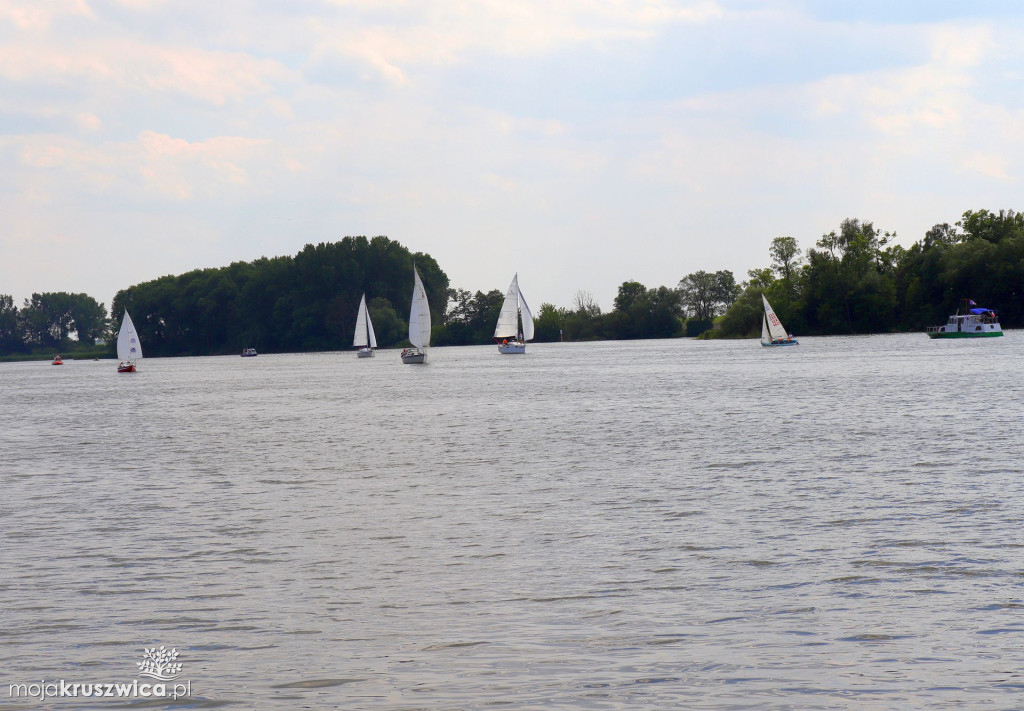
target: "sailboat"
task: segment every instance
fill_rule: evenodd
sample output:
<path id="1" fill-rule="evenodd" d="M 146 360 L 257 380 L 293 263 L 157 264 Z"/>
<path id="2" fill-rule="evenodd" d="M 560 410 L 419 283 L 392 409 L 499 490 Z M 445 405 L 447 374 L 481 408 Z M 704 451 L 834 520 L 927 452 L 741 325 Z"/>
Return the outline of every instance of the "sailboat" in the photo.
<path id="1" fill-rule="evenodd" d="M 133 323 L 127 311 L 125 311 L 118 337 L 117 348 L 119 363 L 117 372 L 136 372 L 136 360 L 143 358 L 141 345 Z"/>
<path id="2" fill-rule="evenodd" d="M 371 319 L 368 312 L 364 293 L 361 299 L 358 312 L 353 343 L 353 346 L 359 348 L 356 355 L 360 358 L 373 357 L 375 353 L 373 349 L 377 348 L 377 343 Z"/>
<path id="3" fill-rule="evenodd" d="M 765 296 L 762 294 L 764 310 L 762 324 L 761 345 L 765 347 L 786 346 L 798 345 L 798 341 L 788 334 L 775 313 Z"/>
<path id="4" fill-rule="evenodd" d="M 426 362 L 426 349 L 429 345 L 431 333 L 431 319 L 428 300 L 418 272 L 414 265 L 414 284 L 409 321 L 409 331 L 408 338 L 413 347 L 404 349 L 401 354 L 402 362 L 408 364 L 421 364 Z"/>
<path id="5" fill-rule="evenodd" d="M 499 352 L 503 354 L 524 354 L 526 349 L 526 342 L 533 339 L 534 333 L 534 325 L 532 315 L 520 289 L 518 283 L 518 276 L 516 273 L 507 292 L 500 313 L 494 334 L 494 338 L 498 345 Z M 520 317 L 522 322 L 522 329 L 519 328 Z"/>

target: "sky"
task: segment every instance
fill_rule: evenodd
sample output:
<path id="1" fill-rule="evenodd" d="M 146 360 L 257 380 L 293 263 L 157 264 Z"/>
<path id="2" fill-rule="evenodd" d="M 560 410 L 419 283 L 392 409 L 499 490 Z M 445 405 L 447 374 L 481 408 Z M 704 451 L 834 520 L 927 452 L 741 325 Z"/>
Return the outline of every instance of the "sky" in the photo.
<path id="1" fill-rule="evenodd" d="M 21 301 L 35 292 L 85 292 L 109 306 L 116 291 L 160 276 L 299 252 L 305 244 L 380 234 L 435 257 L 455 288 L 504 291 L 515 272 L 528 302 L 569 306 L 583 290 L 608 311 L 622 281 L 672 286 L 692 271 L 730 269 L 742 281 L 748 270 L 768 266 L 771 239 L 793 235 L 804 250 L 849 217 L 871 222 L 908 247 L 936 223 L 954 223 L 966 209 L 1021 209 L 1024 130 L 1024 6 L 1019 2 L 831 0 L 427 0 L 0 0 L 0 292 Z"/>

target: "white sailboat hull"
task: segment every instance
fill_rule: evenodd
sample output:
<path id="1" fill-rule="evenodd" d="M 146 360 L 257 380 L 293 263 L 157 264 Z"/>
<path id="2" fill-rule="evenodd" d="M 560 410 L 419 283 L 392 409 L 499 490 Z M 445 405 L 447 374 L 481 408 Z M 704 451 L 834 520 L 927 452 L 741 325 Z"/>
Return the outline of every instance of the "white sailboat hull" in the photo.
<path id="1" fill-rule="evenodd" d="M 375 353 L 372 349 L 364 348 L 357 351 L 357 358 L 365 358 L 374 357 Z"/>
<path id="2" fill-rule="evenodd" d="M 799 345 L 799 342 L 795 339 L 778 342 L 766 342 L 762 341 L 761 344 L 764 347 L 777 347 L 792 346 Z"/>
<path id="3" fill-rule="evenodd" d="M 499 344 L 498 349 L 500 354 L 525 354 L 526 350 L 526 343 L 511 341 L 511 342 Z"/>
<path id="4" fill-rule="evenodd" d="M 423 350 L 416 348 L 412 348 L 410 349 L 406 349 L 402 351 L 401 358 L 402 362 L 406 364 L 422 364 L 426 362 L 426 354 Z"/>

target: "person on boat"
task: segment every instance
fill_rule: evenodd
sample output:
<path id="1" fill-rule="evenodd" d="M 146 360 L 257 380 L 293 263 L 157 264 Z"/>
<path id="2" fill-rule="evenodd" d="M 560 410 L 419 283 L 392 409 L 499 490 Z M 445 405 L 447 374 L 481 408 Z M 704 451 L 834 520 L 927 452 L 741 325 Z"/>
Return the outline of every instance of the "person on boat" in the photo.
<path id="1" fill-rule="evenodd" d="M 508 344 L 508 340 L 507 339 L 503 339 L 502 341 L 502 345 L 506 345 Z"/>

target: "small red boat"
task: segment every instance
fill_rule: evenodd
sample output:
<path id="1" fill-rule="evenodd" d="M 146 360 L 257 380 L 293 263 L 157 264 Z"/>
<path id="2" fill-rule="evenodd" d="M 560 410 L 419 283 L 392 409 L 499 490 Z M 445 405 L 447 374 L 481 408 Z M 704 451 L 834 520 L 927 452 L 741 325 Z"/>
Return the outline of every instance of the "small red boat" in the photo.
<path id="1" fill-rule="evenodd" d="M 123 362 L 118 364 L 117 372 L 120 373 L 137 372 L 135 364 L 132 362 Z"/>
<path id="2" fill-rule="evenodd" d="M 59 355 L 55 357 L 51 363 L 51 365 L 63 365 L 63 361 Z"/>

